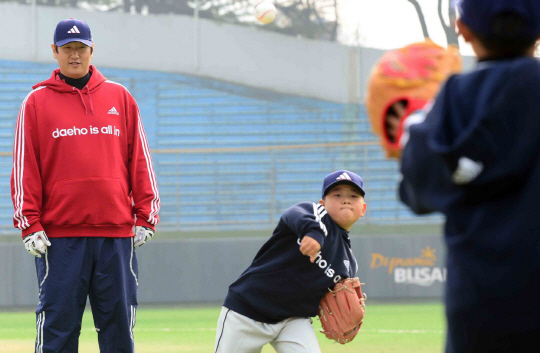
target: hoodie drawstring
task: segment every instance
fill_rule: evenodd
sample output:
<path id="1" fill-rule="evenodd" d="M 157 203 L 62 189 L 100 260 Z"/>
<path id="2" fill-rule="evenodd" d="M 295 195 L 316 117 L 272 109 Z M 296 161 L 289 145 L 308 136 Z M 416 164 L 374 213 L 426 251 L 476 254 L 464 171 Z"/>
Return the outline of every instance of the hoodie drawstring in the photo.
<path id="1" fill-rule="evenodd" d="M 91 110 L 93 115 L 95 115 L 93 104 L 93 103 L 88 85 L 86 85 L 85 88 L 86 88 L 89 99 Z M 77 92 L 78 93 L 80 97 L 82 102 L 85 109 L 85 113 L 86 115 L 88 114 L 87 107 L 84 101 L 81 91 L 73 87 L 73 90 Z"/>
<path id="2" fill-rule="evenodd" d="M 85 88 L 87 89 L 87 93 L 89 98 L 90 105 L 92 112 L 93 115 L 95 115 L 94 110 L 93 103 L 90 92 L 88 85 L 86 85 Z"/>
<path id="3" fill-rule="evenodd" d="M 87 108 L 83 98 L 82 95 L 81 91 L 77 89 L 74 87 L 73 86 L 73 90 L 77 92 L 78 93 L 80 97 L 82 102 L 85 109 L 85 114 L 87 114 Z"/>

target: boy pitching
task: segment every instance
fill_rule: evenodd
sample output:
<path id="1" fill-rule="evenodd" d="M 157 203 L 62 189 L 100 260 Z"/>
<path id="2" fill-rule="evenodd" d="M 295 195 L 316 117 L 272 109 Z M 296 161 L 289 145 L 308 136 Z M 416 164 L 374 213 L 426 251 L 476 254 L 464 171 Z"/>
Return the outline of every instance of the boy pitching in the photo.
<path id="1" fill-rule="evenodd" d="M 330 174 L 324 179 L 320 204 L 304 202 L 295 205 L 284 212 L 272 236 L 260 250 L 247 270 L 230 286 L 218 322 L 215 347 L 215 353 L 258 353 L 269 342 L 278 353 L 300 352 L 311 353 L 321 352 L 310 318 L 316 316 L 321 298 L 342 279 L 353 277 L 359 268 L 351 249 L 349 230 L 366 212 L 365 195 L 362 178 L 350 171 L 340 170 Z"/>
<path id="2" fill-rule="evenodd" d="M 35 257 L 39 291 L 39 301 L 36 311 L 37 338 L 35 345 L 35 353 L 77 353 L 83 312 L 89 296 L 101 353 L 134 352 L 133 329 L 136 321 L 138 273 L 135 248 L 150 240 L 158 222 L 159 196 L 148 145 L 137 105 L 133 97 L 123 86 L 108 80 L 91 64 L 94 48 L 90 27 L 83 20 L 67 19 L 57 24 L 51 49 L 59 65 L 48 80 L 35 85 L 22 104 L 16 126 L 11 183 L 15 225 L 21 232 L 26 250 Z"/>
<path id="3" fill-rule="evenodd" d="M 448 332 L 446 353 L 528 352 L 535 349 L 540 333 L 540 304 L 538 300 L 540 289 L 540 222 L 538 216 L 540 193 L 540 63 L 533 57 L 536 43 L 540 36 L 540 0 L 463 0 L 458 2 L 460 17 L 456 25 L 464 39 L 471 44 L 478 57 L 478 66 L 470 73 L 450 77 L 431 106 L 423 112 L 415 112 L 405 98 L 386 113 L 388 138 L 398 140 L 403 148 L 401 168 L 403 177 L 400 187 L 400 197 L 415 213 L 424 214 L 436 211 L 446 214 L 445 237 L 448 252 L 447 261 L 446 309 Z"/>

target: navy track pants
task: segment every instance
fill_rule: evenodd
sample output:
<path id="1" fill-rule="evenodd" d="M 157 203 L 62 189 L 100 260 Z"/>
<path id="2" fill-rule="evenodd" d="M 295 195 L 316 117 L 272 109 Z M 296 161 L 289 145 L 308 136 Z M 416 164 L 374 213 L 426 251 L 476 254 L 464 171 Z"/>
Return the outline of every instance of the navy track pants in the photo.
<path id="1" fill-rule="evenodd" d="M 36 266 L 39 289 L 39 301 L 36 311 L 36 319 L 37 335 L 35 349 L 35 353 L 77 353 L 82 318 L 86 303 L 89 298 L 101 353 L 134 353 L 133 328 L 135 324 L 137 303 L 138 270 L 136 256 L 133 245 L 133 238 L 74 237 L 72 238 L 49 238 L 52 244 L 41 258 L 36 258 Z"/>

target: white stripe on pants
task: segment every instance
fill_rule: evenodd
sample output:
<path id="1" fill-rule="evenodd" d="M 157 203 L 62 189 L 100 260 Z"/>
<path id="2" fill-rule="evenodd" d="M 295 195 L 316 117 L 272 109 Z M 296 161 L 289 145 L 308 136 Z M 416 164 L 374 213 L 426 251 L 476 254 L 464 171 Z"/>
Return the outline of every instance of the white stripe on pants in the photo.
<path id="1" fill-rule="evenodd" d="M 297 317 L 287 319 L 276 324 L 268 324 L 256 321 L 233 311 L 223 306 L 218 322 L 215 347 L 215 353 L 260 353 L 263 346 L 269 343 L 273 346 L 277 353 L 321 353 L 319 345 L 310 319 Z"/>

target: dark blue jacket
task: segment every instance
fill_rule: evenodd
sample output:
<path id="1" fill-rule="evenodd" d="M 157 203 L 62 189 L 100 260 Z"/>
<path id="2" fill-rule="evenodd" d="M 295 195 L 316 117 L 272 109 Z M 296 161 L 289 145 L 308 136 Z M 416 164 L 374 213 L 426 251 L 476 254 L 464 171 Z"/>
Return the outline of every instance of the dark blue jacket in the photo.
<path id="1" fill-rule="evenodd" d="M 509 60 L 480 62 L 474 72 L 451 77 L 442 89 L 423 123 L 411 126 L 410 139 L 403 151 L 401 168 L 403 179 L 400 185 L 400 197 L 415 213 L 424 214 L 436 211 L 446 214 L 445 236 L 448 252 L 447 264 L 448 268 L 446 299 L 448 312 L 463 311 L 492 313 L 489 320 L 483 315 L 472 316 L 500 326 L 524 325 L 539 326 L 540 305 L 536 298 L 540 289 L 540 63 L 531 57 Z"/>
<path id="2" fill-rule="evenodd" d="M 322 205 L 308 202 L 302 202 L 286 210 L 283 214 L 271 237 L 258 252 L 249 268 L 229 287 L 229 291 L 224 303 L 224 306 L 252 319 L 263 323 L 276 323 L 291 317 L 316 317 L 321 298 L 341 279 L 354 276 L 358 269 L 357 262 L 352 252 L 350 239 L 347 231 L 338 226 L 330 217 Z M 320 242 L 322 249 L 314 263 L 310 263 L 310 258 L 302 254 L 299 249 L 301 240 L 304 236 L 309 236 Z"/>

